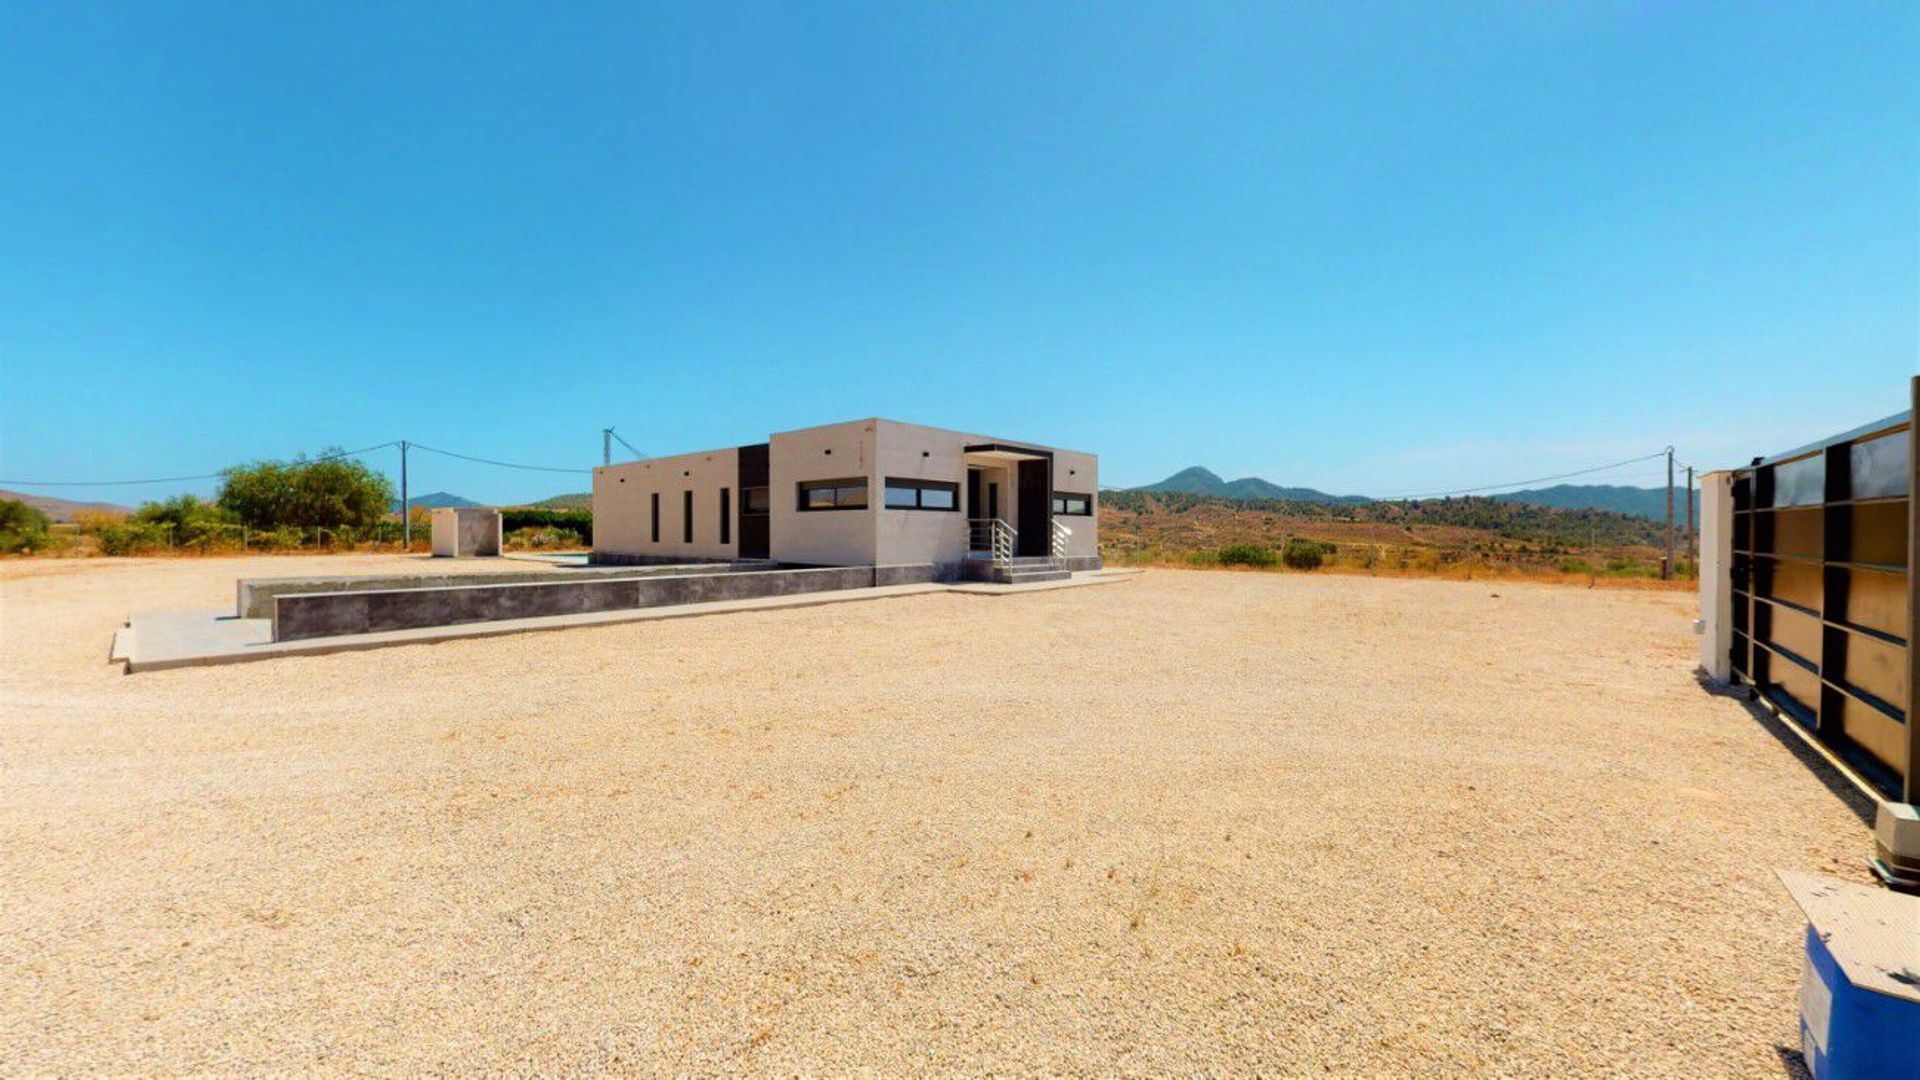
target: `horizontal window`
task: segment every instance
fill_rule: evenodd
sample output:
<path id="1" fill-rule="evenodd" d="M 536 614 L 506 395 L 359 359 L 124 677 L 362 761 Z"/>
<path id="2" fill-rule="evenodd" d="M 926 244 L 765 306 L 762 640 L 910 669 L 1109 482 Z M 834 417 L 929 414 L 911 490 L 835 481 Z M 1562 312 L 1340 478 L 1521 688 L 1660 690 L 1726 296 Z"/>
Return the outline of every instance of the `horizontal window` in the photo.
<path id="1" fill-rule="evenodd" d="M 1064 492 L 1055 492 L 1053 496 L 1053 511 L 1054 515 L 1073 516 L 1092 516 L 1092 500 L 1090 495 Z"/>
<path id="2" fill-rule="evenodd" d="M 949 482 L 892 478 L 887 478 L 885 486 L 885 506 L 890 509 L 908 509 L 954 511 L 958 509 L 958 484 Z"/>
<path id="3" fill-rule="evenodd" d="M 749 487 L 743 489 L 741 513 L 746 514 L 765 514 L 770 512 L 769 489 L 765 487 Z"/>
<path id="4" fill-rule="evenodd" d="M 805 511 L 864 509 L 868 504 L 867 481 L 863 478 L 852 478 L 801 482 L 798 486 L 798 510 Z"/>

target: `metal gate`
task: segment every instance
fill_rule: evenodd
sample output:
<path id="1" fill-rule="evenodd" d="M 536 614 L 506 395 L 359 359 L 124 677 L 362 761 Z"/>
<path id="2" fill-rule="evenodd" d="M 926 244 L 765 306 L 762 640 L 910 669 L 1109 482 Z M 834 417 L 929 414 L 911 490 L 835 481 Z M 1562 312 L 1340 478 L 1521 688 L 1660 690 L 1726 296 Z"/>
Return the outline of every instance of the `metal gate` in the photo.
<path id="1" fill-rule="evenodd" d="M 1917 409 L 1730 471 L 1731 541 L 1728 561 L 1731 590 L 1729 671 L 1824 746 L 1885 800 L 1920 803 L 1920 739 L 1910 718 L 1915 654 L 1910 646 L 1915 598 L 1911 558 L 1916 532 L 1913 418 L 1920 409 L 1920 377 L 1908 389 Z"/>

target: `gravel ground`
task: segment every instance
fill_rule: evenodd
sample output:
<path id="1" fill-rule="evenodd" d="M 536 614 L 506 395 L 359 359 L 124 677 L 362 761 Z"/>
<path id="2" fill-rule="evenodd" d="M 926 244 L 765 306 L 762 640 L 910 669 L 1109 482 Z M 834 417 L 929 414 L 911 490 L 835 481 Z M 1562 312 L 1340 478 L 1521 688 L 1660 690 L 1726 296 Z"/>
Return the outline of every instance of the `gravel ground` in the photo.
<path id="1" fill-rule="evenodd" d="M 1846 804 L 1741 704 L 1696 685 L 1687 595 L 1495 583 L 1159 571 L 1122 584 L 1011 597 L 937 595 L 125 676 L 105 661 L 111 629 L 132 609 L 230 604 L 235 576 L 393 570 L 397 557 L 0 563 L 0 1072 L 84 1071 L 1225 1072 L 1772 1074 L 1792 1067 L 1800 921 L 1771 872 L 1785 866 L 1860 880 L 1870 837 Z"/>

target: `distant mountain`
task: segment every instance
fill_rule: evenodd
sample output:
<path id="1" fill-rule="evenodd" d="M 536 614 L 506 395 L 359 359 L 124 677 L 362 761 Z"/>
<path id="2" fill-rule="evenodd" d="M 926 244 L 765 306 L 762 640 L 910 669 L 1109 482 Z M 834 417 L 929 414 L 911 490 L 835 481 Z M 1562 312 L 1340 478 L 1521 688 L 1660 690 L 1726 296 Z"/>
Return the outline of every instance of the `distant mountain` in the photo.
<path id="1" fill-rule="evenodd" d="M 1182 470 L 1161 481 L 1128 490 L 1147 492 L 1169 492 L 1201 495 L 1240 500 L 1263 499 L 1343 505 L 1356 505 L 1372 501 L 1363 496 L 1338 496 L 1309 488 L 1285 487 L 1257 477 L 1247 477 L 1227 482 L 1206 467 L 1194 466 Z"/>
<path id="2" fill-rule="evenodd" d="M 1526 490 L 1491 496 L 1494 500 L 1564 509 L 1588 509 L 1613 511 L 1655 520 L 1665 520 L 1667 489 L 1604 485 L 1562 485 L 1542 489 Z M 1674 489 L 1674 512 L 1677 520 L 1684 519 L 1686 491 L 1683 482 Z"/>
<path id="3" fill-rule="evenodd" d="M 479 507 L 483 504 L 445 492 L 434 492 L 410 497 L 409 502 L 412 507 L 430 509 Z M 401 508 L 399 500 L 392 502 L 392 512 L 398 513 Z"/>
<path id="4" fill-rule="evenodd" d="M 115 504 L 96 502 L 78 502 L 46 496 L 0 490 L 0 499 L 17 500 L 42 511 L 55 523 L 73 522 L 75 513 L 90 512 L 122 515 L 132 513 L 131 508 Z"/>
<path id="5" fill-rule="evenodd" d="M 1126 490 L 1155 493 L 1182 493 L 1245 501 L 1271 500 L 1342 505 L 1360 505 L 1377 501 L 1365 496 L 1336 496 L 1312 488 L 1285 487 L 1254 476 L 1227 482 L 1206 467 L 1194 466 L 1182 470 L 1159 482 Z M 1605 485 L 1562 485 L 1541 489 L 1531 489 L 1489 496 L 1496 501 L 1572 510 L 1606 510 L 1654 520 L 1663 520 L 1666 512 L 1666 489 Z M 1684 487 L 1675 492 L 1675 516 L 1684 516 Z"/>
<path id="6" fill-rule="evenodd" d="M 592 493 L 585 493 L 570 493 L 554 496 L 529 505 L 534 508 L 539 509 L 592 510 Z"/>

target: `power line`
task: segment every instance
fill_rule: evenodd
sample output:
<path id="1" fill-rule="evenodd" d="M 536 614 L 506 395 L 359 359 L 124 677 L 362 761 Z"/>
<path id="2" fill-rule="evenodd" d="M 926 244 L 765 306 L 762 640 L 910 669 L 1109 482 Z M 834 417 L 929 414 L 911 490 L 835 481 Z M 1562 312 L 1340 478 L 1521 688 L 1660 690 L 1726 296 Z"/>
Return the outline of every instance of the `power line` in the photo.
<path id="1" fill-rule="evenodd" d="M 1542 483 L 1602 472 L 1666 456 L 1668 451 L 1664 449 L 1654 453 L 1622 461 L 1561 474 L 1503 483 L 1443 491 L 1437 491 L 1415 494 L 1383 497 L 1378 501 L 1404 501 L 1479 493 Z"/>
<path id="2" fill-rule="evenodd" d="M 495 460 L 436 448 L 417 442 L 411 442 L 409 447 L 467 461 L 502 467 L 532 471 L 575 474 L 590 474 L 592 469 L 568 468 L 533 465 Z"/>
<path id="3" fill-rule="evenodd" d="M 647 453 L 636 448 L 613 429 L 609 427 L 608 433 L 614 439 L 618 441 L 639 459 L 645 459 L 651 456 Z"/>
<path id="4" fill-rule="evenodd" d="M 39 481 L 0 479 L 0 485 L 11 487 L 78 487 L 147 485 L 223 478 L 230 469 L 214 473 L 180 476 L 126 480 L 64 481 Z M 306 459 L 303 463 L 315 463 L 352 457 L 399 445 L 396 440 L 356 450 L 336 452 Z"/>

